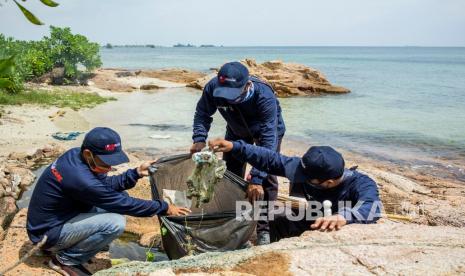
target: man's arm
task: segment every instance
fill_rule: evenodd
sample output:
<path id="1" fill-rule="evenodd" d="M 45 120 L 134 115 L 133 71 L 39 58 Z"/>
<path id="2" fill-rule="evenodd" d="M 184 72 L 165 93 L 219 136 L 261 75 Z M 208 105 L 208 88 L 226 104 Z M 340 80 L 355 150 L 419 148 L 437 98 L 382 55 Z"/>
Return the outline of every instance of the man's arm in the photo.
<path id="1" fill-rule="evenodd" d="M 129 189 L 133 188 L 137 182 L 137 181 L 142 177 L 138 175 L 137 169 L 130 169 L 125 172 L 119 175 L 109 176 L 104 175 L 98 176 L 98 179 L 102 181 L 116 191 L 120 192 Z"/>
<path id="2" fill-rule="evenodd" d="M 277 147 L 277 104 L 275 99 L 271 97 L 263 99 L 258 103 L 258 111 L 260 122 L 260 133 L 259 140 L 257 144 L 258 146 L 269 149 L 269 150 L 276 151 Z M 253 167 L 250 174 L 252 183 L 261 185 L 264 179 L 267 175 L 267 173 L 258 169 L 255 167 Z"/>
<path id="3" fill-rule="evenodd" d="M 376 183 L 372 179 L 367 176 L 363 175 L 359 179 L 354 187 L 353 195 L 354 199 L 351 201 L 357 204 L 351 208 L 345 208 L 342 210 L 338 211 L 339 214 L 345 217 L 348 223 L 359 223 L 363 224 L 372 223 L 376 222 L 381 216 L 381 202 L 379 196 L 378 189 Z"/>
<path id="4" fill-rule="evenodd" d="M 233 146 L 231 152 L 233 156 L 239 159 L 250 163 L 253 167 L 271 174 L 281 176 L 285 176 L 285 164 L 291 160 L 291 158 L 280 154 L 273 150 L 268 149 L 263 147 L 250 145 L 241 140 L 232 142 Z"/>
<path id="5" fill-rule="evenodd" d="M 90 205 L 98 207 L 110 212 L 141 217 L 147 217 L 165 213 L 168 208 L 168 204 L 162 200 L 144 200 L 131 197 L 125 193 L 119 192 L 115 190 L 110 186 L 98 179 L 93 179 L 88 183 L 81 185 L 85 188 L 71 191 L 71 196 L 78 201 L 84 202 Z"/>
<path id="6" fill-rule="evenodd" d="M 205 143 L 213 120 L 212 115 L 216 112 L 217 108 L 214 103 L 211 89 L 213 89 L 212 81 L 205 86 L 202 95 L 197 104 L 195 113 L 194 117 L 193 128 L 193 134 L 192 138 L 194 143 Z"/>

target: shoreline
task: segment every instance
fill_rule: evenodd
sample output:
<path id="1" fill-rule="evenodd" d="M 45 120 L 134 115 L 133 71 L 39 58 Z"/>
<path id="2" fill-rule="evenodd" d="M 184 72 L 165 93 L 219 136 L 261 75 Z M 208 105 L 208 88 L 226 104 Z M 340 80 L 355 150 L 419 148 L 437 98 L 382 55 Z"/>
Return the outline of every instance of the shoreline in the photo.
<path id="1" fill-rule="evenodd" d="M 42 107 L 33 105 L 15 106 L 4 106 L 5 114 L 0 120 L 0 131 L 3 135 L 0 139 L 0 163 L 11 164 L 9 157 L 12 152 L 20 152 L 33 153 L 36 149 L 52 143 L 67 149 L 80 145 L 83 135 L 74 141 L 58 141 L 51 138 L 51 134 L 60 131 L 87 131 L 94 126 L 112 124 L 124 129 L 122 136 L 130 156 L 130 163 L 118 167 L 118 172 L 137 165 L 141 161 L 186 151 L 190 143 L 189 134 L 184 125 L 173 125 L 167 121 L 165 126 L 146 118 L 156 130 L 141 126 L 126 126 L 117 121 L 116 114 L 108 114 L 114 118 L 107 119 L 94 115 L 102 110 L 111 110 L 115 107 L 122 114 L 121 107 L 136 108 L 128 112 L 142 116 L 137 105 L 129 105 L 136 100 L 136 104 L 149 104 L 146 99 L 156 97 L 170 97 L 170 93 L 185 93 L 195 98 L 200 91 L 178 85 L 151 89 L 145 92 L 140 89 L 131 93 L 121 92 L 114 92 L 91 83 L 89 86 L 77 89 L 89 92 L 96 92 L 103 96 L 112 96 L 117 98 L 117 102 L 108 102 L 90 109 L 86 108 L 76 111 L 54 107 Z M 408 225 L 443 225 L 450 227 L 464 228 L 465 224 L 465 182 L 447 171 L 448 160 L 437 158 L 433 161 L 443 165 L 435 175 L 428 166 L 425 170 L 415 169 L 408 159 L 401 162 L 391 158 L 381 159 L 375 154 L 344 148 L 337 148 L 344 156 L 348 167 L 359 165 L 359 170 L 366 173 L 377 181 L 385 209 L 390 213 L 412 217 Z M 21 210 L 12 221 L 13 227 L 2 230 L 5 237 L 0 243 L 0 247 L 4 255 L 0 267 L 4 267 L 15 260 L 25 248 L 29 248 L 29 242 L 23 228 L 15 226 L 24 225 L 25 213 Z M 140 242 L 149 245 L 160 238 L 159 225 L 150 218 L 128 218 L 126 232 L 137 233 Z M 285 135 L 283 142 L 283 154 L 300 156 L 316 141 L 311 137 Z M 133 196 L 150 200 L 148 179 L 143 179 L 129 192 Z M 163 145 L 163 137 L 149 138 L 153 133 L 170 133 L 174 138 L 178 135 L 186 138 L 175 143 L 176 146 L 156 147 L 156 145 Z M 41 263 L 43 259 L 34 256 L 32 264 L 23 264 L 17 268 L 34 273 L 45 273 L 46 269 Z M 97 269 L 109 268 L 109 254 L 97 256 Z M 166 81 L 144 76 L 144 83 L 148 81 L 166 85 Z M 126 135 L 138 127 L 139 135 L 130 139 L 125 139 Z M 289 184 L 281 178 L 280 192 L 285 193 Z M 126 76 L 126 83 L 141 83 L 133 76 Z M 136 139 L 145 141 L 145 148 L 131 143 Z M 22 248 L 17 248 L 18 242 L 23 244 Z M 456 164 L 464 166 L 459 159 Z M 150 108 L 156 108 L 156 102 Z M 421 209 L 421 214 L 414 212 Z M 53 116 L 59 112 L 63 115 Z M 67 90 L 73 87 L 62 87 Z M 131 121 L 136 124 L 141 122 Z"/>

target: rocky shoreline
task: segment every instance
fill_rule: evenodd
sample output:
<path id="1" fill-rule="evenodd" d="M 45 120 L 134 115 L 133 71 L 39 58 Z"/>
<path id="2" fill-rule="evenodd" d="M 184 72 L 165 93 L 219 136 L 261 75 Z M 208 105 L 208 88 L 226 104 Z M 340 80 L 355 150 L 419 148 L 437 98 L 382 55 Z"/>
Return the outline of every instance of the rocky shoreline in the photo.
<path id="1" fill-rule="evenodd" d="M 110 68 L 106 69 L 98 69 L 89 80 L 89 84 L 103 90 L 108 90 L 116 92 L 130 92 L 138 90 L 154 90 L 162 88 L 191 87 L 197 89 L 202 90 L 208 81 L 217 75 L 217 70 L 213 68 L 209 73 L 198 72 L 189 70 L 181 69 L 141 70 L 128 70 Z M 314 69 L 301 64 L 287 63 L 280 61 L 268 61 L 261 64 L 252 59 L 246 59 L 241 62 L 248 67 L 251 75 L 256 76 L 271 85 L 279 97 L 302 96 L 316 96 L 324 94 L 341 94 L 350 93 L 350 90 L 346 88 L 332 85 L 326 77 L 320 72 Z"/>
<path id="2" fill-rule="evenodd" d="M 376 160 L 356 152 L 343 151 L 348 166 L 358 165 L 360 170 L 367 173 L 377 181 L 386 212 L 394 216 L 384 218 L 380 224 L 366 226 L 351 225 L 336 233 L 307 232 L 302 237 L 284 240 L 274 244 L 235 252 L 206 254 L 182 259 L 178 261 L 154 263 L 133 262 L 116 266 L 100 274 L 132 274 L 147 275 L 151 272 L 180 275 L 192 273 L 215 273 L 219 275 L 288 275 L 304 273 L 310 274 L 355 272 L 381 274 L 391 273 L 412 274 L 421 271 L 431 273 L 454 274 L 465 272 L 465 231 L 465 182 L 449 176 L 428 175 L 391 162 Z M 0 271 L 17 260 L 32 248 L 25 230 L 25 209 L 18 210 L 15 204 L 21 193 L 34 182 L 33 170 L 50 162 L 65 150 L 79 145 L 80 141 L 53 142 L 49 134 L 57 131 L 88 130 L 90 126 L 79 112 L 67 109 L 21 106 L 17 107 L 5 107 L 5 115 L 0 118 L 0 146 L 0 239 Z M 88 82 L 88 86 L 62 88 L 108 95 L 119 95 L 113 92 L 126 92 L 184 87 L 188 86 L 200 89 L 215 73 L 210 74 L 179 69 L 159 70 L 147 70 L 99 69 Z M 278 62 L 267 62 L 259 64 L 252 60 L 244 60 L 253 74 L 257 74 L 276 88 L 279 97 L 317 95 L 324 93 L 349 93 L 347 89 L 331 85 L 321 73 L 310 68 Z M 153 218 L 128 218 L 126 231 L 137 236 L 141 245 L 147 246 L 160 243 L 160 232 L 158 221 Z M 34 256 L 6 275 L 56 275 L 45 265 L 46 257 Z M 288 155 L 301 155 L 308 147 L 307 143 L 287 137 L 283 143 L 283 152 Z M 140 151 L 130 153 L 130 163 L 117 168 L 119 172 L 138 165 L 141 160 L 159 157 Z M 135 197 L 150 199 L 150 187 L 148 179 L 141 179 L 134 189 L 128 192 Z M 90 266 L 92 272 L 111 267 L 110 257 L 107 253 L 98 255 Z M 270 271 L 254 270 L 263 261 L 273 265 Z M 288 183 L 280 178 L 280 193 L 287 193 Z M 48 89 L 47 84 L 29 84 Z M 269 72 L 279 72 L 278 77 Z M 321 258 L 327 255 L 331 258 Z"/>

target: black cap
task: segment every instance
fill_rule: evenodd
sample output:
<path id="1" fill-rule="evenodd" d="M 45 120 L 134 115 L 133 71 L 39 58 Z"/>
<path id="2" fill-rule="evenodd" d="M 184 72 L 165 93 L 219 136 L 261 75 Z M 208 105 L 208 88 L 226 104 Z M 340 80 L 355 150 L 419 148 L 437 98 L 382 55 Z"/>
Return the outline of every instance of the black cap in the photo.
<path id="1" fill-rule="evenodd" d="M 122 150 L 121 139 L 118 133 L 113 130 L 109 128 L 103 127 L 97 127 L 88 132 L 85 137 L 82 146 L 82 150 L 87 149 L 100 158 L 104 163 L 108 165 L 113 166 L 128 162 L 129 160 L 126 154 Z"/>
<path id="2" fill-rule="evenodd" d="M 313 146 L 304 154 L 301 160 L 301 165 L 305 174 L 311 179 L 317 179 L 321 181 L 325 181 L 331 179 L 336 179 L 342 176 L 344 172 L 345 163 L 342 155 L 331 147 L 327 146 Z"/>
<path id="3" fill-rule="evenodd" d="M 217 76 L 218 80 L 218 87 L 213 90 L 213 96 L 223 98 L 229 100 L 236 100 L 242 94 L 245 87 L 249 79 L 249 72 L 246 66 L 245 66 L 239 62 L 231 62 L 223 65 L 220 69 Z"/>

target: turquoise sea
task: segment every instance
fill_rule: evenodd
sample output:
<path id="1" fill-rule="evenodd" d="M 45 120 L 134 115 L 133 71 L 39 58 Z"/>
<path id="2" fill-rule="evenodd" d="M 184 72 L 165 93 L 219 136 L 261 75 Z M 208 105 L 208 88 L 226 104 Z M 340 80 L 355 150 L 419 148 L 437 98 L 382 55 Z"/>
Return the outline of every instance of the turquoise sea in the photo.
<path id="1" fill-rule="evenodd" d="M 184 48 L 119 47 L 101 50 L 104 67 L 112 67 L 136 69 L 148 69 L 178 67 L 204 71 L 219 67 L 227 61 L 253 58 L 260 62 L 278 59 L 287 62 L 301 63 L 319 70 L 325 74 L 333 84 L 349 88 L 353 92 L 346 95 L 280 99 L 287 128 L 287 136 L 312 143 L 327 144 L 372 155 L 382 159 L 404 159 L 415 160 L 419 165 L 432 159 L 450 160 L 455 163 L 465 161 L 465 48 L 383 47 L 240 47 Z M 107 118 L 116 124 L 128 126 L 159 135 L 166 133 L 182 138 L 179 146 L 189 142 L 193 112 L 200 93 L 194 90 L 184 88 L 171 91 L 164 91 L 127 96 L 134 100 L 119 104 L 122 110 L 132 104 L 141 116 L 132 116 L 123 112 L 121 116 L 113 114 Z M 215 118 L 214 135 L 221 135 L 225 126 L 220 118 Z M 169 142 L 158 140 L 157 145 L 169 146 Z M 457 175 L 465 174 L 458 170 Z"/>

